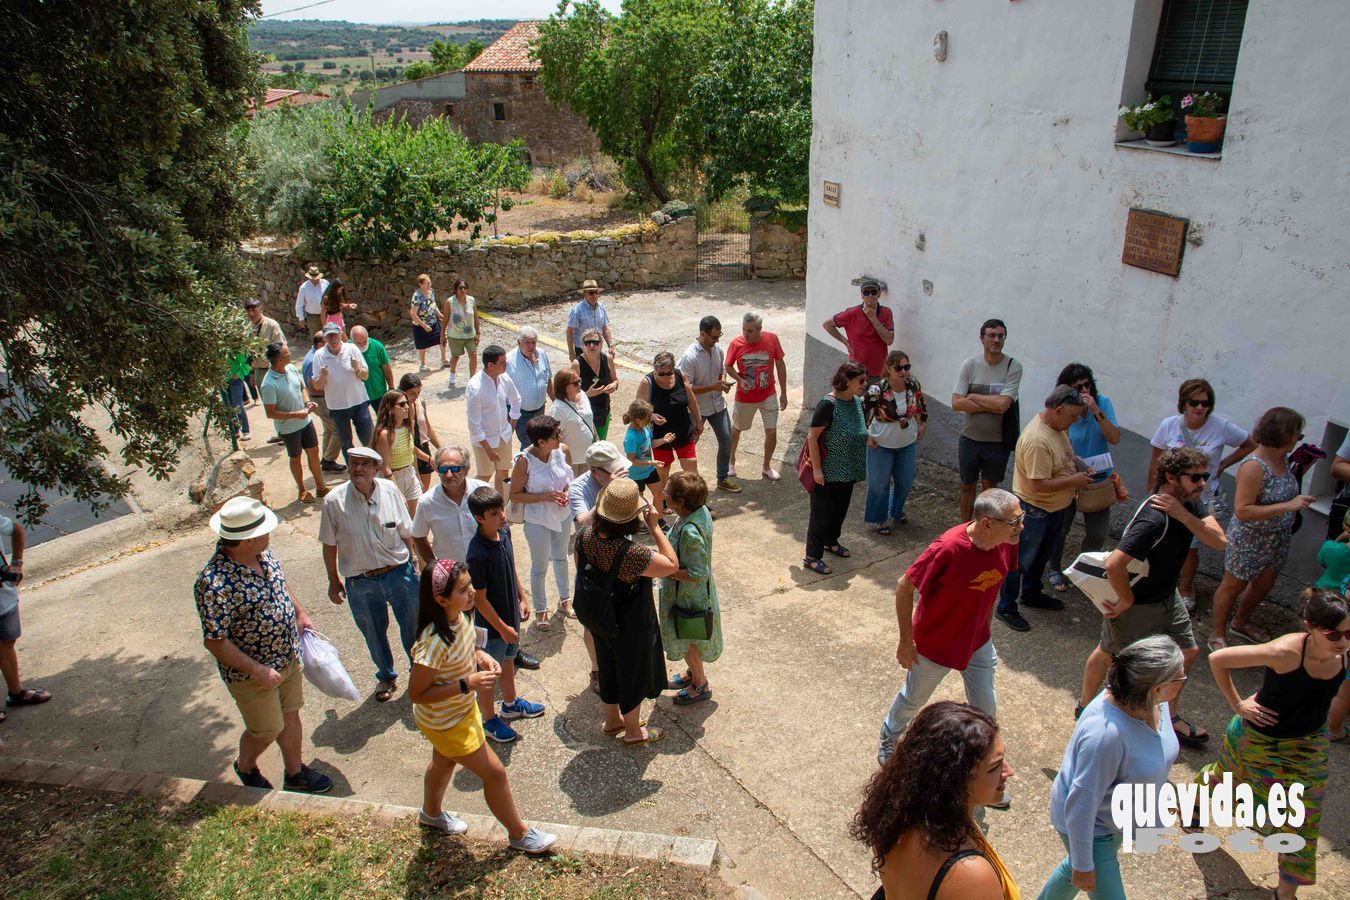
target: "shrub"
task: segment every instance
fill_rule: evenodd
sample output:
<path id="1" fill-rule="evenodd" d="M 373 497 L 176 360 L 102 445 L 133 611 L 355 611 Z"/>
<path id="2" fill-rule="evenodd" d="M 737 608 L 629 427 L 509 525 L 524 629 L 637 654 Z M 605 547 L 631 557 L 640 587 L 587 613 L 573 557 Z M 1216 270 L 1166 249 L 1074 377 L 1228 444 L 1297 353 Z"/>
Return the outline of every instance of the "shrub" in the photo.
<path id="1" fill-rule="evenodd" d="M 594 191 L 584 182 L 579 182 L 573 187 L 572 192 L 573 198 L 579 201 L 587 203 L 593 202 L 594 198 Z"/>
<path id="2" fill-rule="evenodd" d="M 549 179 L 548 183 L 547 196 L 554 199 L 561 199 L 567 196 L 570 190 L 566 177 L 559 171 L 555 171 Z"/>

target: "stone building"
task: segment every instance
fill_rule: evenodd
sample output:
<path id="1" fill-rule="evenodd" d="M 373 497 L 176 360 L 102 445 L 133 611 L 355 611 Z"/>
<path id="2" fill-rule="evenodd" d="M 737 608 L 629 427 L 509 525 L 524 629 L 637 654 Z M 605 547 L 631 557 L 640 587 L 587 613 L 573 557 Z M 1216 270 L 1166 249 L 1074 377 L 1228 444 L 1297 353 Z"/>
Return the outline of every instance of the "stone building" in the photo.
<path id="1" fill-rule="evenodd" d="M 384 86 L 377 91 L 357 91 L 350 95 L 350 102 L 354 109 L 362 109 L 373 102 L 372 113 L 377 122 L 395 115 L 402 115 L 412 124 L 420 124 L 430 118 L 441 116 L 454 120 L 456 109 L 466 99 L 465 78 L 464 73 L 455 71 L 441 73 L 423 78 Z"/>
<path id="2" fill-rule="evenodd" d="M 1178 384 L 1189 377 L 1206 377 L 1217 389 L 1217 412 L 1249 430 L 1263 410 L 1283 404 L 1306 415 L 1306 439 L 1334 453 L 1350 425 L 1350 381 L 1343 377 L 1350 257 L 1345 251 L 1347 123 L 1325 112 L 1340 106 L 1339 81 L 1326 78 L 1350 43 L 1350 20 L 1339 0 L 1305 0 L 1295 16 L 1282 4 L 1241 0 L 1165 0 L 936 3 L 931 0 L 816 0 L 806 358 L 807 394 L 818 393 L 843 354 L 820 326 L 832 313 L 859 300 L 852 280 L 865 273 L 887 281 L 899 347 L 908 352 L 935 408 L 948 399 L 962 360 L 979 352 L 979 323 L 994 316 L 1008 324 L 1007 351 L 1026 367 L 1020 402 L 1024 422 L 1035 414 L 1061 368 L 1073 360 L 1091 365 L 1101 390 L 1112 398 L 1126 436 L 1113 453 L 1133 496 L 1142 497 L 1151 438 L 1161 419 L 1175 413 Z M 1177 107 L 1183 94 L 1206 89 L 1229 97 L 1226 131 L 1219 153 L 1192 154 L 1185 144 L 1152 148 L 1118 119 L 1118 107 L 1167 93 Z M 1321 570 L 1313 560 L 1326 520 L 1315 513 L 1296 536 L 1288 572 L 1304 580 Z M 1154 234 L 1126 229 L 1131 210 L 1151 210 L 1184 220 L 1184 237 L 1168 249 Z M 956 417 L 942 406 L 920 452 L 953 464 Z M 1181 264 L 1175 276 L 1124 263 L 1123 255 L 1144 246 Z M 1323 511 L 1333 487 L 1322 462 L 1303 483 Z M 823 203 L 827 181 L 836 204 Z"/>

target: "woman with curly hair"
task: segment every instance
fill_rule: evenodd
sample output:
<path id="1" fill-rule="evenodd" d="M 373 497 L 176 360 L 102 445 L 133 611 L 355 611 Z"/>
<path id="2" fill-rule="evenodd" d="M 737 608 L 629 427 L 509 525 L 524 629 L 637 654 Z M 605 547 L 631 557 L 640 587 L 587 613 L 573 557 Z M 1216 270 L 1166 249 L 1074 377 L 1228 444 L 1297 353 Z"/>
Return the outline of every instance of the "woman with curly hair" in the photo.
<path id="1" fill-rule="evenodd" d="M 890 759 L 871 779 L 862 804 L 849 828 L 852 837 L 867 844 L 883 884 L 873 900 L 999 900 L 1020 900 L 1018 887 L 976 822 L 975 814 L 983 806 L 1000 803 L 1011 770 L 996 721 L 983 711 L 966 704 L 944 701 L 927 706 L 913 719 Z"/>

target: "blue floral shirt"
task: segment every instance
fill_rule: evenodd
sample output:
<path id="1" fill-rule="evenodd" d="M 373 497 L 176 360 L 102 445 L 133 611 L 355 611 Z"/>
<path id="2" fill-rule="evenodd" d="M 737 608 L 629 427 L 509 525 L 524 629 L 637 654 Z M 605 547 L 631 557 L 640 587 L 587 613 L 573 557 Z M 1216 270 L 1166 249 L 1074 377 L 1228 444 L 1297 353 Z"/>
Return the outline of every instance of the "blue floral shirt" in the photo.
<path id="1" fill-rule="evenodd" d="M 295 609 L 287 590 L 280 564 L 269 549 L 258 556 L 264 574 L 259 575 L 247 566 L 235 562 L 217 550 L 199 575 L 194 587 L 194 595 L 205 638 L 209 640 L 227 639 L 246 655 L 264 665 L 280 671 L 299 657 L 299 638 Z M 227 683 L 250 680 L 250 673 L 217 662 L 221 676 Z"/>

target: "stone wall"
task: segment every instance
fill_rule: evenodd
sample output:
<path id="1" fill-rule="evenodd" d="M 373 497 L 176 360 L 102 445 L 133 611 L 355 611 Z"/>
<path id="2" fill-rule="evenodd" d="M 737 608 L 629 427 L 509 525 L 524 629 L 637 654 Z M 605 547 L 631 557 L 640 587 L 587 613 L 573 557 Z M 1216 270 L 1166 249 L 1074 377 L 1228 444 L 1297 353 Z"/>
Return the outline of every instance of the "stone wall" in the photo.
<path id="1" fill-rule="evenodd" d="M 805 222 L 798 225 L 771 212 L 756 212 L 751 215 L 749 230 L 750 266 L 752 276 L 758 278 L 805 278 L 807 261 L 807 232 Z"/>
<path id="2" fill-rule="evenodd" d="M 694 279 L 696 260 L 695 219 L 691 216 L 660 225 L 649 222 L 604 232 L 542 233 L 531 237 L 462 243 L 416 251 L 402 261 L 388 262 L 350 260 L 337 264 L 319 261 L 327 278 L 341 277 L 347 287 L 347 296 L 360 304 L 356 316 L 347 315 L 348 323 L 387 329 L 407 319 L 408 302 L 420 272 L 430 273 L 439 298 L 450 295 L 454 279 L 463 277 L 484 311 L 510 309 L 534 299 L 556 297 L 576 292 L 581 281 L 592 277 L 605 289 L 630 289 L 687 283 Z M 251 277 L 266 314 L 283 323 L 293 323 L 295 298 L 304 267 L 313 261 L 286 250 L 243 250 L 252 267 Z"/>
<path id="3" fill-rule="evenodd" d="M 504 144 L 518 138 L 524 142 L 531 155 L 531 164 L 549 166 L 560 165 L 576 157 L 599 153 L 598 139 L 582 118 L 568 109 L 555 106 L 546 99 L 537 76 L 525 74 L 470 72 L 465 74 L 467 95 L 464 101 L 455 103 L 451 120 L 475 145 L 488 142 Z M 502 103 L 504 120 L 494 118 L 494 106 Z"/>

